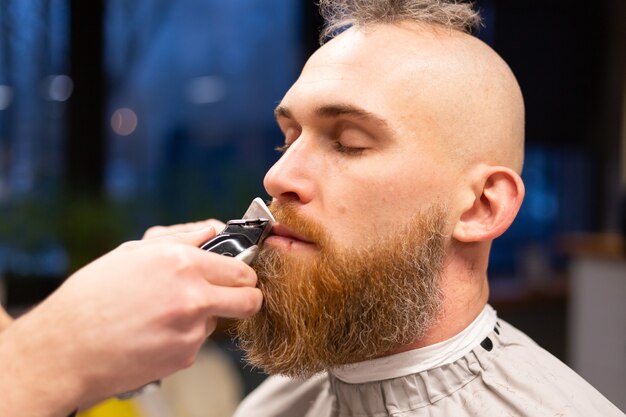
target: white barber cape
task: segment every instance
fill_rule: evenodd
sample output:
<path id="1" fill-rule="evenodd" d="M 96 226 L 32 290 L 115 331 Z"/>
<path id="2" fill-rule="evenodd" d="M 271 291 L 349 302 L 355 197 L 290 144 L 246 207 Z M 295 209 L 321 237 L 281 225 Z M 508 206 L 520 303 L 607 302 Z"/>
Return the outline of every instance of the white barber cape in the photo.
<path id="1" fill-rule="evenodd" d="M 596 416 L 609 417 L 626 416 L 621 411 L 572 370 L 511 325 L 497 318 L 492 308 L 488 306 L 466 330 L 448 341 L 412 351 L 351 365 L 304 380 L 299 380 L 278 376 L 270 377 L 243 401 L 233 417 L 462 417 L 469 416 L 492 417 Z"/>

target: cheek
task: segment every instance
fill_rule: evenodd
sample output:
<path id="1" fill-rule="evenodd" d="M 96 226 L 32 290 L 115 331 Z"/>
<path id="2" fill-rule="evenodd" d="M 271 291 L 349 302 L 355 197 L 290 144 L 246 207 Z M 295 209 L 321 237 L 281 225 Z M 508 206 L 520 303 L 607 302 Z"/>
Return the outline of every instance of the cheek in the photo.
<path id="1" fill-rule="evenodd" d="M 365 239 L 375 239 L 396 222 L 401 212 L 408 213 L 414 207 L 406 207 L 404 203 L 406 191 L 398 181 L 375 175 L 348 175 L 345 171 L 340 180 L 335 180 L 336 187 L 326 196 L 332 200 L 329 204 L 334 207 L 328 213 L 332 213 L 329 222 L 336 240 L 339 244 L 352 246 L 357 245 Z"/>
<path id="2" fill-rule="evenodd" d="M 372 175 L 365 181 L 360 181 L 360 186 L 355 187 L 354 195 L 357 202 L 361 202 L 361 207 L 366 207 L 368 212 L 377 216 L 376 221 L 380 224 L 385 224 L 408 218 L 419 211 L 427 209 L 433 204 L 443 200 L 442 190 L 446 188 L 440 180 L 439 174 L 435 171 L 426 167 L 422 168 L 417 168 L 410 165 L 397 165 L 393 168 L 389 168 L 385 171 L 379 170 L 377 175 Z"/>
<path id="3" fill-rule="evenodd" d="M 325 176 L 325 180 L 320 183 L 324 196 L 325 212 L 329 215 L 326 220 L 338 243 L 352 246 L 365 238 L 375 239 L 389 229 L 397 226 L 399 222 L 405 222 L 417 213 L 428 208 L 434 203 L 442 200 L 441 190 L 447 189 L 442 182 L 445 178 L 434 162 L 406 155 L 420 155 L 413 151 L 382 154 L 375 158 L 346 161 L 337 161 L 329 167 L 333 172 Z"/>

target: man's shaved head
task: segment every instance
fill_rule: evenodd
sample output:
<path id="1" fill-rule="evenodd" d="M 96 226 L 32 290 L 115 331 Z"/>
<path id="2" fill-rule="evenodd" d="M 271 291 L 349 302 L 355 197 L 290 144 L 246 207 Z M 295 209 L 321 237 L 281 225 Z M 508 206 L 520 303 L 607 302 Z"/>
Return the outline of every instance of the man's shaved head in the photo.
<path id="1" fill-rule="evenodd" d="M 369 68 L 366 72 L 371 78 L 371 83 L 386 83 L 394 96 L 393 104 L 398 108 L 387 109 L 414 121 L 414 130 L 405 135 L 423 134 L 426 128 L 437 141 L 437 146 L 446 152 L 445 157 L 463 169 L 478 163 L 506 166 L 519 173 L 522 169 L 524 133 L 524 107 L 520 89 L 509 67 L 491 48 L 475 37 L 457 30 L 437 25 L 401 21 L 393 24 L 373 24 L 350 28 L 320 48 L 308 62 L 307 68 L 325 64 L 330 60 L 342 59 Z"/>

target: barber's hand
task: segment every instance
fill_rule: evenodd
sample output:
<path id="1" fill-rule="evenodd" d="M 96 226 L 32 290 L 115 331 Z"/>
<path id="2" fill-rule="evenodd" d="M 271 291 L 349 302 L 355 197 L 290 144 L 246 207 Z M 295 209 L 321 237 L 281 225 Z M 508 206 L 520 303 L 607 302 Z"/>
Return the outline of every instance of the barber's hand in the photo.
<path id="1" fill-rule="evenodd" d="M 257 312 L 262 304 L 262 294 L 256 287 L 256 275 L 250 267 L 240 261 L 201 250 L 198 246 L 215 236 L 215 230 L 208 229 L 126 243 L 75 273 L 54 294 L 32 311 L 13 324 L 0 338 L 0 354 L 2 336 L 14 341 L 13 352 L 17 358 L 2 369 L 4 378 L 20 385 L 32 403 L 50 401 L 51 394 L 59 400 L 79 401 L 75 406 L 100 400 L 109 396 L 135 389 L 151 381 L 157 380 L 192 364 L 204 340 L 215 329 L 217 317 L 245 318 Z M 42 387 L 42 381 L 54 384 L 55 389 Z"/>

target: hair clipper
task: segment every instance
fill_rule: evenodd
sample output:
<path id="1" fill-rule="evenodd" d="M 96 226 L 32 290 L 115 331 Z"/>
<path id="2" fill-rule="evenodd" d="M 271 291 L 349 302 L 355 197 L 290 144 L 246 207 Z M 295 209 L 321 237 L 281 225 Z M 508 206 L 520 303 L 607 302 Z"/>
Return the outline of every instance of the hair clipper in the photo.
<path id="1" fill-rule="evenodd" d="M 268 208 L 260 198 L 255 198 L 241 219 L 233 220 L 228 221 L 224 230 L 215 237 L 201 246 L 201 249 L 242 260 L 242 261 L 249 265 L 255 258 L 264 239 L 268 236 L 275 221 Z"/>

